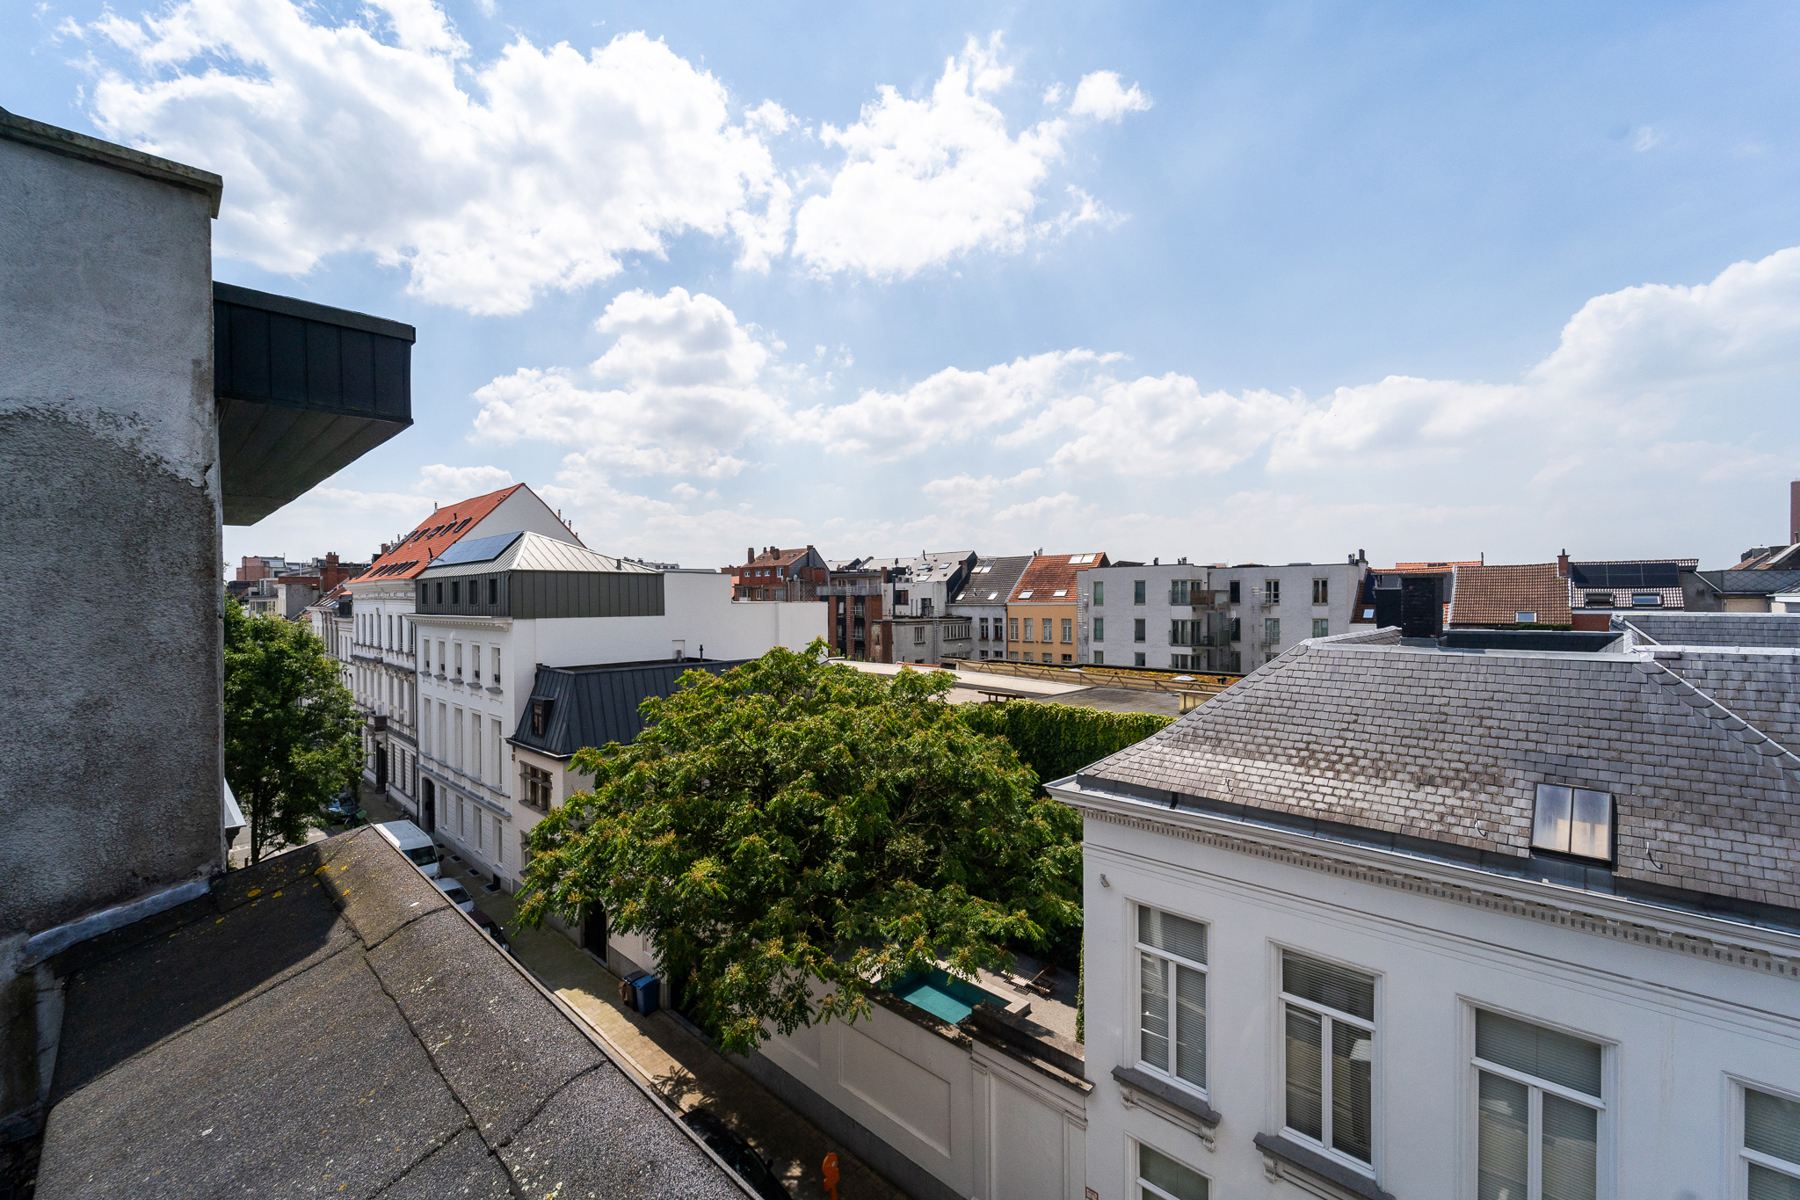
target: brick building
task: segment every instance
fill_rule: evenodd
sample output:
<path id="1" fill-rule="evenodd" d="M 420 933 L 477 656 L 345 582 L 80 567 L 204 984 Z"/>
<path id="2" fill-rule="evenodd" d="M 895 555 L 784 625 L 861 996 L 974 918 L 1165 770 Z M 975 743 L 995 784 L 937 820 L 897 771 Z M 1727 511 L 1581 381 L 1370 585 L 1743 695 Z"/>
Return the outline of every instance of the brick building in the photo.
<path id="1" fill-rule="evenodd" d="M 747 549 L 745 562 L 741 565 L 724 567 L 722 572 L 733 577 L 733 599 L 755 601 L 795 601 L 819 599 L 819 589 L 829 581 L 829 565 L 811 544 L 802 548 L 786 549 L 768 546 L 759 552 L 753 547 Z"/>

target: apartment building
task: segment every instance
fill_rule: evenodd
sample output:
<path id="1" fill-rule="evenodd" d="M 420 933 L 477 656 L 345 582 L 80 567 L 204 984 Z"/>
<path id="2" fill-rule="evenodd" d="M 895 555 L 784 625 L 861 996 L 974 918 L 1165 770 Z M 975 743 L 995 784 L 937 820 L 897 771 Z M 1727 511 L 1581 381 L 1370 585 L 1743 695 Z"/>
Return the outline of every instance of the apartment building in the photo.
<path id="1" fill-rule="evenodd" d="M 1077 649 L 1075 626 L 1079 615 L 1078 590 L 1079 577 L 1088 569 L 1110 565 L 1104 552 L 1044 555 L 1040 551 L 1022 573 L 1007 599 L 1005 650 L 1007 660 L 1074 666 Z"/>
<path id="2" fill-rule="evenodd" d="M 949 606 L 950 615 L 968 622 L 974 660 L 1005 659 L 1005 632 L 1008 601 L 1020 577 L 1033 561 L 1030 555 L 979 558 L 960 587 L 952 597 Z"/>
<path id="3" fill-rule="evenodd" d="M 1348 630 L 1352 611 L 1368 568 L 1360 551 L 1338 564 L 1295 563 L 1283 565 L 1244 564 L 1212 568 L 1209 576 L 1213 592 L 1223 594 L 1219 601 L 1223 614 L 1225 647 L 1218 657 L 1236 656 L 1234 662 L 1219 662 L 1215 669 L 1249 673 L 1305 639 L 1335 636 Z"/>
<path id="4" fill-rule="evenodd" d="M 738 600 L 784 602 L 818 599 L 818 588 L 829 582 L 829 565 L 812 545 L 799 548 L 766 547 L 760 553 L 753 547 L 747 548 L 745 564 L 726 568 L 725 572 L 733 578 L 733 598 Z"/>
<path id="5" fill-rule="evenodd" d="M 428 826 L 503 887 L 516 887 L 522 863 L 519 833 L 535 822 L 543 809 L 533 803 L 532 779 L 520 774 L 508 741 L 520 727 L 540 668 L 755 657 L 778 645 L 798 650 L 826 634 L 827 606 L 814 602 L 732 603 L 732 577 L 711 571 L 658 570 L 529 530 L 461 541 L 413 579 L 418 671 L 417 680 L 421 812 Z"/>
<path id="6" fill-rule="evenodd" d="M 413 616 L 415 608 L 415 580 L 435 561 L 459 544 L 526 530 L 557 541 L 579 546 L 577 535 L 527 485 L 521 484 L 438 507 L 412 530 L 385 545 L 370 566 L 344 585 L 334 618 L 347 621 L 350 637 L 341 644 L 353 695 L 365 718 L 365 780 L 397 803 L 427 830 L 433 829 L 434 815 L 421 805 L 417 692 L 419 669 Z"/>
<path id="7" fill-rule="evenodd" d="M 1080 576 L 1076 661 L 1087 664 L 1206 671 L 1228 669 L 1224 664 L 1231 652 L 1224 609 L 1215 607 L 1208 566 L 1190 564 L 1183 558 L 1169 564 L 1117 564 L 1085 570 Z"/>
<path id="8" fill-rule="evenodd" d="M 929 663 L 972 658 L 974 653 L 973 622 L 949 612 L 951 599 L 961 592 L 980 558 L 974 551 L 927 552 L 916 559 L 900 560 L 888 568 L 891 602 L 888 636 L 893 662 Z"/>
<path id="9" fill-rule="evenodd" d="M 829 640 L 834 656 L 860 661 L 888 662 L 887 608 L 890 598 L 887 570 L 865 558 L 832 561 L 828 565 L 827 582 L 817 590 L 829 608 Z"/>
<path id="10" fill-rule="evenodd" d="M 1084 818 L 1087 1195 L 1624 1200 L 1655 1196 L 1759 1200 L 1800 1195 L 1800 884 L 1790 866 L 1800 848 L 1800 729 L 1783 700 L 1800 685 L 1800 617 L 1669 613 L 1613 617 L 1615 640 L 1597 652 L 1548 649 L 1581 634 L 1541 634 L 1545 647 L 1473 654 L 1402 643 L 1395 628 L 1310 640 L 1154 737 L 1048 786 Z"/>

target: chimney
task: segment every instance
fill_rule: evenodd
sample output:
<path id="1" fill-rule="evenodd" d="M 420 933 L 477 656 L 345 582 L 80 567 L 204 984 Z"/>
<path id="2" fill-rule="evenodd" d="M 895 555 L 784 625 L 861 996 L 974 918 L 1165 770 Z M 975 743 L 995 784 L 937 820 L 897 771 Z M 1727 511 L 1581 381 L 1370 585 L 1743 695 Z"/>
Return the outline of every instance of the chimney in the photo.
<path id="1" fill-rule="evenodd" d="M 1570 574 L 1570 562 L 1569 557 L 1565 548 L 1558 556 L 1558 576 L 1561 578 L 1568 578 Z"/>
<path id="2" fill-rule="evenodd" d="M 756 557 L 756 553 L 754 547 L 747 547 L 745 559 L 746 564 L 753 562 Z"/>
<path id="3" fill-rule="evenodd" d="M 1793 481 L 1790 485 L 1790 544 L 1800 543 L 1800 481 Z"/>

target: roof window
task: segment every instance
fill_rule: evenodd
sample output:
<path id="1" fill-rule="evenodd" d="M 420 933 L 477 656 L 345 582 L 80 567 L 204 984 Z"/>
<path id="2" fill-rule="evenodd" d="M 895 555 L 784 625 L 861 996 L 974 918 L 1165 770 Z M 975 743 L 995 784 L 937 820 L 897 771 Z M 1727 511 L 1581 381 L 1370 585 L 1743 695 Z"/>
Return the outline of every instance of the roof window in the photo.
<path id="1" fill-rule="evenodd" d="M 1615 803 L 1611 793 L 1590 789 L 1539 783 L 1536 790 L 1536 802 L 1531 843 L 1533 848 L 1609 862 L 1613 859 Z"/>
<path id="2" fill-rule="evenodd" d="M 1530 611 L 1520 610 L 1515 612 L 1515 624 L 1529 624 L 1536 623 L 1538 619 L 1538 614 L 1534 611 Z"/>
<path id="3" fill-rule="evenodd" d="M 1660 607 L 1663 599 L 1659 593 L 1633 593 L 1632 598 L 1632 606 L 1637 607 Z"/>
<path id="4" fill-rule="evenodd" d="M 1093 554 L 1072 555 L 1069 560 L 1071 565 L 1076 565 L 1092 563 L 1096 560 L 1097 555 Z"/>
<path id="5" fill-rule="evenodd" d="M 1614 598 L 1613 594 L 1609 592 L 1590 592 L 1585 594 L 1585 606 L 1590 607 L 1609 608 L 1613 606 Z"/>
<path id="6" fill-rule="evenodd" d="M 1068 593 L 1067 589 L 1057 589 L 1053 591 L 1053 598 L 1066 597 Z"/>
<path id="7" fill-rule="evenodd" d="M 993 601 L 997 599 L 998 593 L 996 592 L 989 592 L 987 598 L 989 601 Z"/>
<path id="8" fill-rule="evenodd" d="M 1019 597 L 1021 600 L 1030 598 L 1033 594 L 1033 589 L 1027 589 L 1019 593 Z"/>

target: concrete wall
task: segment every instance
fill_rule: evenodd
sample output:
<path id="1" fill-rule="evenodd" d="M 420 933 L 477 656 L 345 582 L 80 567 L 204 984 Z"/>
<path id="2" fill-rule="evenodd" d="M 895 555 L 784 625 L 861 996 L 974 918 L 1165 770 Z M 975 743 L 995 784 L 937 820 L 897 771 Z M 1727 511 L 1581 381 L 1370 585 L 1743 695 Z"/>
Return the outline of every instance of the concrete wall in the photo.
<path id="1" fill-rule="evenodd" d="M 0 137 L 0 479 L 0 579 L 14 641 L 0 688 L 0 880 L 0 936 L 35 931 L 213 870 L 221 861 L 221 517 L 212 377 L 210 231 L 213 200 L 199 191 Z M 151 602 L 121 606 L 115 601 L 120 578 L 154 578 L 159 584 Z"/>
<path id="2" fill-rule="evenodd" d="M 1764 966 L 1729 963 L 1682 944 L 1657 946 L 1642 926 L 1622 927 L 1612 936 L 1580 930 L 1577 918 L 1426 883 L 1414 868 L 1386 883 L 1359 868 L 1313 869 L 1320 860 L 1283 850 L 1248 852 L 1091 818 L 1085 823 L 1086 1033 L 1088 1076 L 1098 1084 L 1088 1103 L 1088 1185 L 1106 1200 L 1131 1195 L 1132 1143 L 1149 1144 L 1211 1179 L 1214 1196 L 1301 1197 L 1291 1182 L 1271 1183 L 1252 1136 L 1280 1131 L 1283 1121 L 1279 952 L 1284 946 L 1376 975 L 1375 1165 L 1381 1188 L 1400 1197 L 1475 1197 L 1474 1009 L 1478 1005 L 1602 1043 L 1607 1112 L 1601 1120 L 1601 1200 L 1740 1196 L 1731 1174 L 1740 1168 L 1739 1085 L 1746 1082 L 1789 1095 L 1800 1089 L 1800 989 Z M 1138 983 L 1133 912 L 1139 902 L 1205 923 L 1209 930 L 1207 1099 L 1222 1116 L 1214 1146 L 1145 1107 L 1126 1108 L 1111 1070 L 1137 1062 Z M 1800 949 L 1800 938 L 1756 930 L 1756 940 Z"/>
<path id="3" fill-rule="evenodd" d="M 1172 580 L 1191 580 L 1196 591 L 1208 590 L 1209 568 L 1203 565 L 1167 564 L 1129 567 L 1090 568 L 1079 576 L 1078 663 L 1093 664 L 1095 651 L 1104 655 L 1103 666 L 1136 666 L 1134 654 L 1145 654 L 1145 667 L 1170 669 L 1172 654 L 1207 655 L 1206 646 L 1171 646 L 1169 634 L 1171 619 L 1207 621 L 1208 613 L 1196 613 L 1190 603 L 1177 610 L 1170 602 Z M 1139 643 L 1134 640 L 1134 622 L 1139 619 L 1145 620 L 1145 642 Z M 1092 605 L 1093 584 L 1104 583 L 1103 605 Z M 1145 604 L 1134 603 L 1134 583 L 1145 582 Z M 1094 618 L 1103 619 L 1103 639 L 1095 640 L 1092 636 Z"/>

